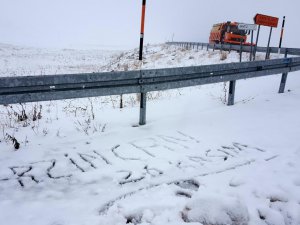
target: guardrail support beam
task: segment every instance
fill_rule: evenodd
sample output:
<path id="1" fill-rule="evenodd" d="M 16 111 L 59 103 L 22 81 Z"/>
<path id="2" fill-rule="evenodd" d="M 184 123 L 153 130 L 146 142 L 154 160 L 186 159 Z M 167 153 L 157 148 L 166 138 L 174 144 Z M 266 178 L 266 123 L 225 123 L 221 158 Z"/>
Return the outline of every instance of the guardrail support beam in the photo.
<path id="1" fill-rule="evenodd" d="M 146 92 L 142 92 L 141 94 L 140 92 L 140 112 L 139 125 L 145 125 L 146 123 L 146 102 L 147 94 Z"/>
<path id="2" fill-rule="evenodd" d="M 286 82 L 288 73 L 283 73 L 281 79 L 279 90 L 279 93 L 284 93 L 285 89 Z M 284 57 L 287 58 L 288 54 L 288 50 L 286 48 L 285 55 Z"/>
<path id="3" fill-rule="evenodd" d="M 234 105 L 235 89 L 236 81 L 230 81 L 229 88 L 228 103 L 227 105 L 229 106 Z"/>
<path id="4" fill-rule="evenodd" d="M 284 93 L 285 89 L 286 82 L 288 73 L 283 73 L 281 79 L 281 81 L 279 89 L 279 93 Z"/>

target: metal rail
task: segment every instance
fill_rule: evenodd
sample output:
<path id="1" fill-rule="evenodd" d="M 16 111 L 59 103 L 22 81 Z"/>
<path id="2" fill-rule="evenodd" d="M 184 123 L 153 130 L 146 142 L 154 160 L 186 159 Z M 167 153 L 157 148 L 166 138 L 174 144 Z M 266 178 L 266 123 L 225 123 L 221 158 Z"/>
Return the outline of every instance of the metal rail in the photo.
<path id="1" fill-rule="evenodd" d="M 198 42 L 167 42 L 167 44 L 172 45 L 176 45 L 184 47 L 190 47 L 200 49 L 209 49 L 220 50 L 229 51 L 233 50 L 238 51 L 242 50 L 244 52 L 251 52 L 251 46 L 241 45 L 243 46 L 238 45 L 228 44 L 214 44 Z M 300 56 L 300 49 L 298 48 L 280 48 L 280 54 L 284 54 L 286 53 L 289 55 L 295 55 Z M 258 52 L 265 52 L 267 51 L 267 47 L 260 47 L 258 46 L 254 48 Z M 269 49 L 269 53 L 277 53 L 279 52 L 279 48 L 277 47 L 270 47 Z"/>
<path id="2" fill-rule="evenodd" d="M 201 66 L 143 70 L 133 71 L 98 73 L 57 75 L 14 77 L 4 77 L 0 78 L 0 103 L 5 105 L 9 104 L 63 99 L 93 97 L 100 96 L 128 94 L 131 93 L 142 93 L 140 112 L 140 125 L 145 124 L 146 118 L 146 93 L 152 91 L 165 90 L 184 87 L 231 81 L 242 79 L 278 74 L 283 74 L 283 78 L 280 85 L 280 94 L 284 91 L 287 73 L 300 70 L 300 57 L 293 57 L 291 58 L 286 58 L 263 61 L 257 61 L 237 63 L 232 63 Z M 298 52 L 299 48 L 293 52 Z"/>

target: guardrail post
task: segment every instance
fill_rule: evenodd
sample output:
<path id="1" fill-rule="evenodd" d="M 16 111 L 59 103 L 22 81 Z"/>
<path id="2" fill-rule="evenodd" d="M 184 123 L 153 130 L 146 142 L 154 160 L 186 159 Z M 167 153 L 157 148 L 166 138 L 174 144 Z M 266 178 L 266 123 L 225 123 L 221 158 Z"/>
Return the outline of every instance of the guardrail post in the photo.
<path id="1" fill-rule="evenodd" d="M 286 82 L 288 73 L 283 73 L 281 79 L 279 90 L 279 93 L 284 93 Z M 288 51 L 286 48 L 285 53 L 285 58 L 287 58 Z"/>
<path id="2" fill-rule="evenodd" d="M 232 44 L 230 42 L 229 53 L 231 52 Z"/>
<path id="3" fill-rule="evenodd" d="M 145 125 L 146 123 L 146 100 L 147 94 L 146 92 L 142 92 L 141 94 L 140 92 L 140 112 L 139 125 Z"/>
<path id="4" fill-rule="evenodd" d="M 209 48 L 209 44 L 207 44 L 207 49 L 206 49 L 208 52 Z"/>
<path id="5" fill-rule="evenodd" d="M 216 44 L 214 42 L 213 51 L 215 51 L 215 48 Z"/>
<path id="6" fill-rule="evenodd" d="M 229 88 L 228 103 L 227 105 L 229 106 L 234 105 L 235 89 L 236 81 L 230 81 Z"/>

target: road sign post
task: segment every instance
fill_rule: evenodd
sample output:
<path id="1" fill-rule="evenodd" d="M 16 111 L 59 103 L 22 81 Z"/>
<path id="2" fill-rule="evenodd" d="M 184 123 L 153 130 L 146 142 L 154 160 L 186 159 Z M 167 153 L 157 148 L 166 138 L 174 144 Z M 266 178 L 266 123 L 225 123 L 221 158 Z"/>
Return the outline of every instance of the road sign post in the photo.
<path id="1" fill-rule="evenodd" d="M 257 49 L 259 37 L 261 25 L 259 25 L 258 28 L 256 39 L 255 47 L 253 59 L 255 62 Z"/>
<path id="2" fill-rule="evenodd" d="M 252 61 L 253 53 L 253 38 L 254 32 L 252 29 L 251 34 L 251 41 L 250 54 L 250 59 L 248 60 Z"/>
<path id="3" fill-rule="evenodd" d="M 242 40 L 240 40 L 240 62 L 242 62 Z"/>
<path id="4" fill-rule="evenodd" d="M 269 50 L 271 37 L 272 35 L 272 31 L 273 27 L 271 27 L 270 30 L 268 42 L 266 53 L 265 60 L 266 58 L 266 60 L 270 58 L 270 52 L 269 54 L 270 48 Z"/>

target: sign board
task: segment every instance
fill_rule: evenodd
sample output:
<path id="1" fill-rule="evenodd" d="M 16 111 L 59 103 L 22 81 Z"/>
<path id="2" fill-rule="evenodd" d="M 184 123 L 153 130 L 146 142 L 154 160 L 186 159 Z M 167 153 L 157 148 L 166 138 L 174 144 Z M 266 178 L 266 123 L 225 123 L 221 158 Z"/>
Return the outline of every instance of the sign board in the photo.
<path id="1" fill-rule="evenodd" d="M 238 25 L 238 29 L 241 30 L 256 30 L 257 29 L 257 25 L 255 24 L 251 24 L 239 23 Z"/>
<path id="2" fill-rule="evenodd" d="M 258 25 L 268 26 L 270 27 L 274 27 L 276 28 L 278 26 L 279 18 L 265 15 L 261 14 L 256 14 L 256 16 L 254 18 L 254 23 Z"/>

